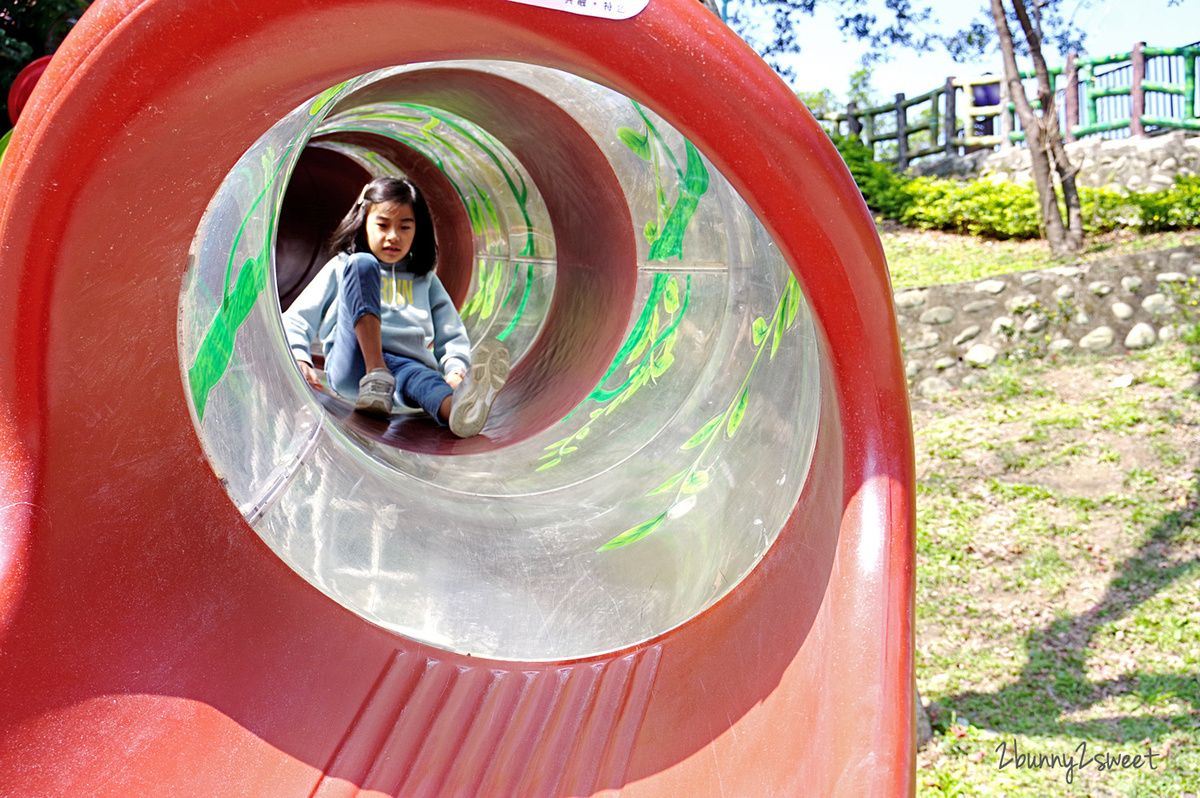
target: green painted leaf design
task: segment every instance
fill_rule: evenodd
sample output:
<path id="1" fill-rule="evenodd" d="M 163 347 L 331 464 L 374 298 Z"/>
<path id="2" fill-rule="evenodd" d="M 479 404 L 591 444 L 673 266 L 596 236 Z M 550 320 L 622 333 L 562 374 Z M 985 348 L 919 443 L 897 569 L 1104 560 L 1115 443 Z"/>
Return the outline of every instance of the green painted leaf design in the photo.
<path id="1" fill-rule="evenodd" d="M 781 312 L 777 312 L 775 318 L 775 323 L 773 327 L 772 341 L 770 353 L 770 358 L 773 359 L 781 341 L 784 330 L 785 323 L 784 314 Z"/>
<path id="2" fill-rule="evenodd" d="M 714 418 L 710 421 L 681 446 L 682 450 L 694 448 L 704 442 L 716 429 L 724 418 L 724 413 Z"/>
<path id="3" fill-rule="evenodd" d="M 650 161 L 652 156 L 651 155 L 650 144 L 647 135 L 638 132 L 626 127 L 619 127 L 617 131 L 618 138 L 636 155 L 643 160 Z"/>
<path id="4" fill-rule="evenodd" d="M 460 316 L 465 319 L 478 310 L 482 300 L 482 296 L 481 292 L 477 290 L 469 302 L 466 303 L 460 311 Z"/>
<path id="5" fill-rule="evenodd" d="M 484 231 L 485 225 L 485 220 L 476 200 L 474 197 L 468 197 L 466 201 L 466 209 L 474 232 L 480 234 Z"/>
<path id="6" fill-rule="evenodd" d="M 693 196 L 681 195 L 665 221 L 659 236 L 652 244 L 648 257 L 649 260 L 665 260 L 671 257 L 682 258 L 683 239 L 688 225 L 698 206 L 698 198 Z"/>
<path id="7" fill-rule="evenodd" d="M 669 313 L 673 313 L 677 312 L 680 306 L 678 280 L 674 277 L 670 277 L 666 285 L 663 301 L 665 310 Z"/>
<path id="8" fill-rule="evenodd" d="M 489 318 L 494 313 L 498 289 L 502 279 L 501 268 L 497 267 L 491 271 L 487 278 L 486 284 L 483 291 L 484 297 L 481 308 L 481 318 L 485 319 Z"/>
<path id="9" fill-rule="evenodd" d="M 690 474 L 687 479 L 682 488 L 682 493 L 686 495 L 693 494 L 703 489 L 708 485 L 709 479 L 707 471 L 697 471 Z"/>
<path id="10" fill-rule="evenodd" d="M 188 372 L 193 402 L 199 417 L 203 418 L 208 396 L 228 367 L 232 354 L 236 332 L 249 314 L 257 298 L 266 286 L 268 275 L 266 252 L 255 258 L 247 259 L 239 272 L 232 292 L 227 292 Z"/>
<path id="11" fill-rule="evenodd" d="M 683 480 L 686 472 L 681 472 L 666 481 L 645 495 L 649 497 L 670 491 L 676 488 Z"/>
<path id="12" fill-rule="evenodd" d="M 656 307 L 652 315 L 650 324 L 645 327 L 641 338 L 630 354 L 626 362 L 631 363 L 640 358 L 652 341 L 658 330 L 659 324 L 659 314 Z"/>
<path id="13" fill-rule="evenodd" d="M 785 308 L 786 324 L 789 329 L 793 325 L 797 317 L 801 299 L 799 285 L 794 275 L 792 275 L 785 290 Z"/>
<path id="14" fill-rule="evenodd" d="M 667 513 L 663 513 L 626 531 L 612 539 L 599 548 L 598 551 L 606 551 L 628 545 L 639 540 L 652 532 L 665 521 Z"/>
<path id="15" fill-rule="evenodd" d="M 683 190 L 694 197 L 698 197 L 704 193 L 709 186 L 709 175 L 697 148 L 689 142 L 685 140 L 686 158 L 686 173 L 684 180 Z"/>
<path id="16" fill-rule="evenodd" d="M 519 324 L 523 316 L 532 290 L 533 278 L 533 264 L 525 264 L 526 270 L 524 280 L 514 279 L 510 284 L 508 292 L 501 303 L 502 308 L 509 305 L 509 301 L 519 282 L 524 284 L 521 297 L 508 325 L 503 331 L 496 335 L 497 340 L 503 342 Z M 514 264 L 519 269 L 521 264 Z"/>
<path id="17" fill-rule="evenodd" d="M 338 94 L 346 82 L 343 82 L 327 89 L 316 97 L 310 109 L 310 116 L 315 116 Z"/>
<path id="18" fill-rule="evenodd" d="M 560 463 L 561 461 L 561 457 L 556 457 L 556 458 L 544 464 L 535 470 L 540 471 L 548 469 Z"/>
<path id="19" fill-rule="evenodd" d="M 743 420 L 748 404 L 749 387 L 744 388 L 731 412 L 727 426 L 727 433 L 729 437 L 733 437 Z"/>
<path id="20" fill-rule="evenodd" d="M 478 286 L 470 301 L 464 306 L 459 315 L 464 317 L 476 313 L 487 314 L 480 317 L 486 318 L 492 314 L 486 306 L 488 302 L 488 287 L 502 268 L 500 264 L 495 262 L 489 263 L 486 259 L 480 258 L 478 262 Z"/>
<path id="21" fill-rule="evenodd" d="M 656 240 L 659 230 L 657 222 L 651 221 L 644 226 L 643 234 L 647 241 L 647 242 L 652 243 Z"/>
<path id="22" fill-rule="evenodd" d="M 494 228 L 499 229 L 501 225 L 498 212 L 490 193 L 476 188 L 479 193 L 482 206 L 487 218 L 491 223 Z"/>
<path id="23" fill-rule="evenodd" d="M 752 342 L 756 348 L 762 344 L 769 330 L 766 320 L 761 317 L 759 317 L 754 320 L 752 327 Z"/>
<path id="24" fill-rule="evenodd" d="M 651 376 L 656 379 L 661 376 L 675 362 L 674 354 L 668 351 L 654 359 L 651 368 Z"/>

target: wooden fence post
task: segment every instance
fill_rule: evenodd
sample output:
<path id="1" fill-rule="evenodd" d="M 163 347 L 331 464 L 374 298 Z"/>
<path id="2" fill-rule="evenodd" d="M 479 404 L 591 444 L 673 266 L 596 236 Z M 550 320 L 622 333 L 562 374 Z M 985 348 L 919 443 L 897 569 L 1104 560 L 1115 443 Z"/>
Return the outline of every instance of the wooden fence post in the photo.
<path id="1" fill-rule="evenodd" d="M 1076 140 L 1074 130 L 1079 124 L 1079 89 L 1078 70 L 1076 62 L 1077 56 L 1076 52 L 1070 52 L 1067 57 L 1066 70 L 1066 80 L 1064 105 L 1065 117 L 1065 141 L 1069 143 Z"/>
<path id="2" fill-rule="evenodd" d="M 1146 71 L 1145 42 L 1137 42 L 1134 47 L 1131 56 L 1132 72 L 1130 90 L 1130 136 L 1145 136 L 1145 130 L 1142 122 L 1142 118 L 1145 112 L 1145 98 L 1144 83 Z"/>
<path id="3" fill-rule="evenodd" d="M 908 168 L 908 151 L 907 130 L 906 107 L 904 103 L 906 95 L 898 92 L 895 96 L 896 126 L 898 166 L 900 172 Z"/>
<path id="4" fill-rule="evenodd" d="M 877 160 L 876 145 L 875 124 L 876 118 L 869 108 L 863 114 L 864 143 L 871 149 L 871 156 L 873 160 Z"/>
<path id="5" fill-rule="evenodd" d="M 858 107 L 857 102 L 851 101 L 847 106 L 847 112 L 848 133 L 850 137 L 861 140 L 862 124 L 860 117 L 858 115 Z"/>
<path id="6" fill-rule="evenodd" d="M 956 88 L 954 84 L 954 77 L 947 77 L 945 84 L 945 96 L 944 117 L 945 139 L 944 153 L 949 156 L 956 155 L 958 149 L 954 142 L 957 135 Z"/>
<path id="7" fill-rule="evenodd" d="M 936 89 L 929 93 L 930 99 L 930 105 L 928 126 L 929 136 L 929 144 L 924 148 L 927 152 L 937 149 L 940 139 L 939 140 L 941 122 L 943 118 L 939 113 L 939 98 L 944 94 L 944 90 L 938 90 Z"/>

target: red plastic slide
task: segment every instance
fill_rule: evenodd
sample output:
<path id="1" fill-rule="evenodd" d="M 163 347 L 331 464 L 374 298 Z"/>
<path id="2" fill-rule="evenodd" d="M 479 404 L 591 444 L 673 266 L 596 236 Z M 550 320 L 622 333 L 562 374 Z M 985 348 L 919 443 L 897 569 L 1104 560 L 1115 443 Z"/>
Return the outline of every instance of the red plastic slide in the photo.
<path id="1" fill-rule="evenodd" d="M 654 0 L 625 19 L 604 9 L 636 4 L 501 0 L 98 0 L 64 42 L 25 106 L 0 172 L 0 796 L 661 796 L 897 796 L 914 792 L 913 581 L 913 457 L 905 378 L 883 254 L 869 213 L 831 142 L 792 93 L 751 50 L 695 0 Z M 622 650 L 552 661 L 482 658 L 420 643 L 374 624 L 317 590 L 271 550 L 231 499 L 200 443 L 178 343 L 181 287 L 204 211 L 243 152 L 288 112 L 345 80 L 392 65 L 462 59 L 526 62 L 567 72 L 616 90 L 673 125 L 736 189 L 792 268 L 815 319 L 821 390 L 815 450 L 798 501 L 762 560 L 727 594 L 683 624 Z M 589 319 L 586 302 L 555 306 L 555 329 L 595 328 L 619 343 L 616 321 Z M 488 101 L 480 80 L 463 88 L 421 88 L 464 107 Z M 597 229 L 585 216 L 557 229 L 561 254 Z M 565 334 L 530 350 L 546 363 L 578 342 Z M 570 160 L 574 144 L 549 141 L 540 157 Z M 552 211 L 572 201 L 544 187 Z M 587 282 L 586 262 L 562 281 Z M 563 176 L 552 163 L 529 174 Z M 455 202 L 449 187 L 430 204 Z M 627 216 L 613 230 L 635 231 Z M 465 225 L 461 206 L 446 213 Z"/>
<path id="2" fill-rule="evenodd" d="M 52 56 L 43 56 L 26 65 L 18 74 L 10 88 L 8 96 L 8 115 L 14 125 L 29 96 L 48 64 L 52 60 Z"/>

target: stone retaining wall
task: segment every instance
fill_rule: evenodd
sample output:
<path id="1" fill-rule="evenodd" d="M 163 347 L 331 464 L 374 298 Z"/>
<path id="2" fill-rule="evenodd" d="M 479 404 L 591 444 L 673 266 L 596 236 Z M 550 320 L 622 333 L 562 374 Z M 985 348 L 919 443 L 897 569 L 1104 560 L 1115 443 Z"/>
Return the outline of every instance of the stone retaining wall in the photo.
<path id="1" fill-rule="evenodd" d="M 1171 186 L 1177 175 L 1200 174 L 1200 136 L 1187 135 L 1181 130 L 1163 136 L 1116 139 L 1092 139 L 1066 144 L 1069 159 L 1080 168 L 1076 182 L 1081 186 L 1112 189 L 1120 192 L 1160 190 Z M 909 171 L 918 175 L 973 177 L 1001 182 L 1028 183 L 1032 180 L 1028 148 L 1018 146 L 991 152 L 981 151 L 965 156 L 924 160 L 913 165 Z"/>
<path id="2" fill-rule="evenodd" d="M 1191 246 L 1006 275 L 968 283 L 899 290 L 894 295 L 897 321 L 905 354 L 907 373 L 912 389 L 920 395 L 933 395 L 978 383 L 985 369 L 1004 357 L 1022 358 L 1080 350 L 1101 353 L 1119 353 L 1146 348 L 1176 335 L 1178 325 L 1197 316 L 1194 303 L 1200 295 L 1200 246 Z"/>

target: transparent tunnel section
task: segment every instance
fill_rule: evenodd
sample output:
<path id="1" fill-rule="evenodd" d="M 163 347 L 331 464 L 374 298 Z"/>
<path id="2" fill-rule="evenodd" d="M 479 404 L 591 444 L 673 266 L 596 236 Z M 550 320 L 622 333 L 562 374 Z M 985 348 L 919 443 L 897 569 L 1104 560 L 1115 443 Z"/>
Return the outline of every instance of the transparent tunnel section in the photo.
<path id="1" fill-rule="evenodd" d="M 760 562 L 793 512 L 810 466 L 818 423 L 819 369 L 815 327 L 795 279 L 764 228 L 707 158 L 654 113 L 618 93 L 567 73 L 520 63 L 471 61 L 413 65 L 361 76 L 312 99 L 280 121 L 241 158 L 211 202 L 194 240 L 180 305 L 179 352 L 200 441 L 233 502 L 272 550 L 316 588 L 370 622 L 431 645 L 471 655 L 527 661 L 573 659 L 629 647 L 685 623 L 735 588 Z M 407 174 L 426 192 L 435 218 L 460 218 L 463 242 L 440 241 L 446 285 L 461 284 L 460 309 L 475 345 L 488 336 L 504 339 L 514 356 L 513 374 L 483 435 L 464 441 L 410 417 L 372 427 L 349 412 L 353 399 L 321 394 L 305 385 L 285 346 L 276 273 L 290 227 L 279 219 L 300 159 L 319 149 L 364 181 L 382 174 Z"/>
<path id="2" fill-rule="evenodd" d="M 373 177 L 406 175 L 406 170 L 369 146 L 381 139 L 407 147 L 434 165 L 448 180 L 470 221 L 472 258 L 470 298 L 459 310 L 473 342 L 490 336 L 502 340 L 517 359 L 527 350 L 544 320 L 553 290 L 555 271 L 554 237 L 544 202 L 524 168 L 502 144 L 476 124 L 439 109 L 418 104 L 393 102 L 351 107 L 324 120 L 317 141 L 309 146 L 324 148 L 358 162 Z"/>

